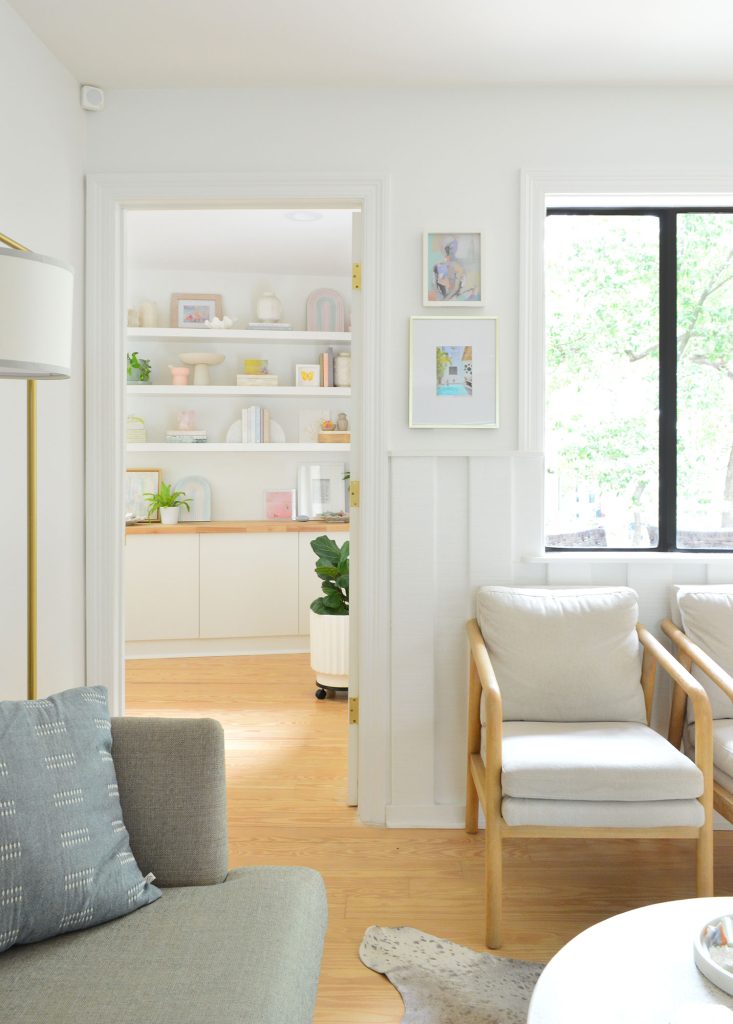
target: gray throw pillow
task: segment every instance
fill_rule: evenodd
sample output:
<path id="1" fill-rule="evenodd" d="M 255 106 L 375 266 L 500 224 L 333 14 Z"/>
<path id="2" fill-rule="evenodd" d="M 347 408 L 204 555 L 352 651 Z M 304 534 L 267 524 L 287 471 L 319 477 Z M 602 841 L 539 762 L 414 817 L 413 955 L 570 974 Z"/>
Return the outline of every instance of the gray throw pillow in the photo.
<path id="1" fill-rule="evenodd" d="M 111 752 L 112 738 L 105 687 L 82 687 L 36 701 L 0 701 L 0 950 L 81 929 L 122 916 L 159 898 L 161 892 L 151 883 L 153 876 L 143 877 L 132 853 L 121 810 L 115 770 Z"/>

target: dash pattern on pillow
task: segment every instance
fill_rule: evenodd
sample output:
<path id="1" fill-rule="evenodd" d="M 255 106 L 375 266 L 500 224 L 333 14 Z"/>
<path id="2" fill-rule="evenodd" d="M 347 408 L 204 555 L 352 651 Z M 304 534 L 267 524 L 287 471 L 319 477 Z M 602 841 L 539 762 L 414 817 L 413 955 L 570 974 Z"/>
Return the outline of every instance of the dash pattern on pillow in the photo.
<path id="1" fill-rule="evenodd" d="M 152 876 L 143 877 L 132 853 L 123 820 L 111 748 L 112 740 L 106 688 L 84 686 L 42 700 L 0 702 L 0 953 L 14 945 L 30 943 L 121 917 L 157 899 L 162 894 L 152 883 Z"/>

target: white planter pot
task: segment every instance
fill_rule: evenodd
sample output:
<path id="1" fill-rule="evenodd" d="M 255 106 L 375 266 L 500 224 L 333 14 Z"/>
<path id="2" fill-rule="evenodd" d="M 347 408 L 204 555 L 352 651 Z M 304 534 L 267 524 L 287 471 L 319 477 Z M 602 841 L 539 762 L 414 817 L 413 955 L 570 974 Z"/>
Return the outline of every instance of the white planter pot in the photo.
<path id="1" fill-rule="evenodd" d="M 161 523 L 164 525 L 174 525 L 179 523 L 180 508 L 178 506 L 174 507 L 164 507 L 160 509 Z"/>
<path id="2" fill-rule="evenodd" d="M 347 687 L 349 671 L 349 615 L 320 615 L 310 611 L 310 650 L 311 667 L 316 673 L 317 680 L 323 687 Z"/>

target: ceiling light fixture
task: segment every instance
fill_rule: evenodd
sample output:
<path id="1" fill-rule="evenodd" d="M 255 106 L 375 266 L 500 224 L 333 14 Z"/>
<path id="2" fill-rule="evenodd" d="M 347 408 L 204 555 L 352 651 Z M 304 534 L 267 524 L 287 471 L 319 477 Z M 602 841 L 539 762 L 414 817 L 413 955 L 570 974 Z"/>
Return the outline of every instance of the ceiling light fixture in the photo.
<path id="1" fill-rule="evenodd" d="M 315 211 L 297 210 L 287 212 L 284 216 L 288 219 L 297 222 L 311 222 L 319 220 L 323 218 L 323 214 Z"/>

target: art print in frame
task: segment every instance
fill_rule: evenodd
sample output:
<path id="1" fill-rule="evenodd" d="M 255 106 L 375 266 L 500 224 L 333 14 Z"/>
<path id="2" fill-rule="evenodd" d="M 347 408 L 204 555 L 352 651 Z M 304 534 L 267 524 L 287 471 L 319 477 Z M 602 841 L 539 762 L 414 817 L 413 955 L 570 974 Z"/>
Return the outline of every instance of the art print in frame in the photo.
<path id="1" fill-rule="evenodd" d="M 158 493 L 160 484 L 161 470 L 148 468 L 140 469 L 131 468 L 126 470 L 125 485 L 125 522 L 160 522 L 159 511 L 151 515 L 148 503 L 144 495 Z"/>
<path id="2" fill-rule="evenodd" d="M 265 491 L 265 518 L 269 520 L 292 520 L 295 518 L 296 500 L 296 493 L 294 489 L 289 490 L 269 490 Z"/>
<path id="3" fill-rule="evenodd" d="M 184 294 L 176 293 L 171 296 L 171 326 L 178 328 L 203 328 L 207 320 L 211 321 L 215 317 L 222 317 L 222 296 L 218 294 Z"/>
<path id="4" fill-rule="evenodd" d="M 482 307 L 485 303 L 484 294 L 484 254 L 483 236 L 480 231 L 472 232 L 425 232 L 423 243 L 423 306 L 436 306 Z"/>
<path id="5" fill-rule="evenodd" d="M 318 518 L 330 518 L 339 519 L 346 515 L 346 503 L 345 466 L 343 462 L 332 462 L 334 463 L 302 465 L 298 468 L 297 491 L 297 516 L 307 516 L 311 519 Z"/>
<path id="6" fill-rule="evenodd" d="M 321 372 L 319 364 L 296 364 L 295 371 L 295 385 L 298 387 L 320 387 L 321 383 Z"/>
<path id="7" fill-rule="evenodd" d="M 410 347 L 409 424 L 410 428 L 440 428 L 485 429 L 498 427 L 498 322 L 496 317 L 472 316 L 416 316 L 410 318 Z"/>

